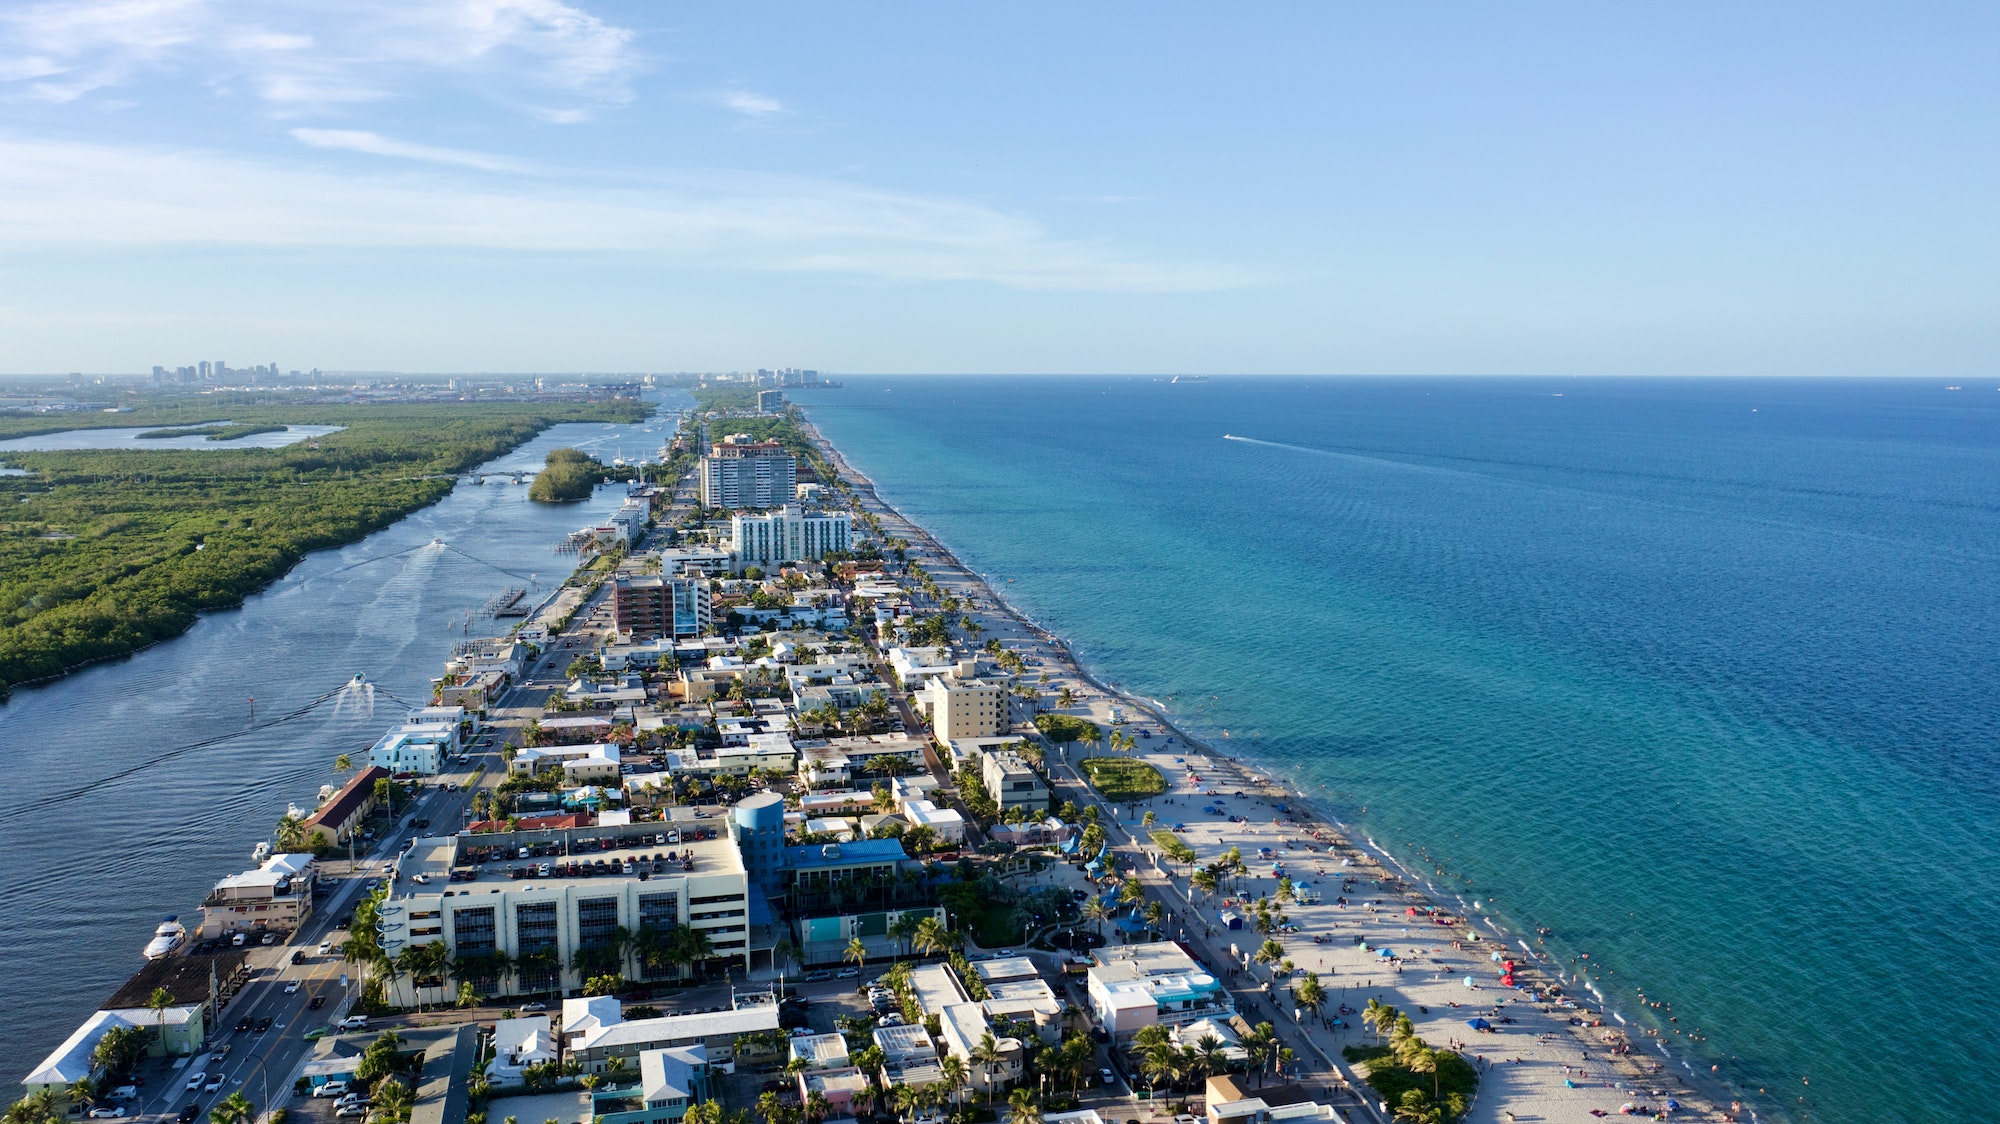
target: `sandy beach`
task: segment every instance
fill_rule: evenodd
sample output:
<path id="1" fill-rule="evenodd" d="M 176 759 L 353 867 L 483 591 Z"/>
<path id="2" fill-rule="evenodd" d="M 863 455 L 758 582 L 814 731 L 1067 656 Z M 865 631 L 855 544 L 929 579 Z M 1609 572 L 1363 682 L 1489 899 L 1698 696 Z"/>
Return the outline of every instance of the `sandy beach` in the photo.
<path id="1" fill-rule="evenodd" d="M 1340 1058 L 1341 1048 L 1374 1041 L 1357 1016 L 1370 999 L 1399 1008 L 1431 1046 L 1451 1046 L 1482 1071 L 1468 1121 L 1588 1121 L 1629 1113 L 1663 1114 L 1670 1099 L 1680 1106 L 1673 1119 L 1726 1121 L 1753 1117 L 1691 1086 L 1679 1060 L 1667 1058 L 1584 991 L 1575 994 L 1533 950 L 1534 936 L 1504 932 L 1487 919 L 1463 915 L 1467 903 L 1431 899 L 1388 859 L 1263 770 L 1194 740 L 1149 702 L 1119 692 L 1083 672 L 1065 644 L 1016 610 L 920 527 L 893 509 L 817 430 L 810 430 L 890 536 L 902 537 L 947 594 L 967 602 L 985 640 L 995 638 L 1025 660 L 1030 681 L 1047 674 L 1046 693 L 1071 690 L 1075 702 L 1062 710 L 1111 729 L 1114 707 L 1139 746 L 1132 754 L 1157 766 L 1171 785 L 1164 796 L 1132 806 L 1104 806 L 1113 849 L 1169 912 L 1164 928 L 1221 967 L 1246 1019 L 1278 1024 L 1304 1065 L 1300 1084 L 1338 1088 L 1358 1079 Z M 1219 918 L 1232 902 L 1273 895 L 1281 872 L 1317 902 L 1286 904 L 1287 931 L 1272 934 L 1299 971 L 1318 972 L 1329 999 L 1319 1018 L 1295 1019 L 1274 969 L 1245 961 L 1265 939 L 1249 926 L 1230 932 Z M 1150 810 L 1207 864 L 1235 846 L 1250 869 L 1211 899 L 1188 885 L 1189 868 L 1166 860 L 1139 820 Z M 1061 799 L 1095 799 L 1069 763 L 1052 753 L 1048 768 Z M 1502 984 L 1502 968 L 1510 957 L 1516 964 L 1513 987 Z M 1358 1105 L 1362 1114 L 1388 1118 L 1372 1105 Z M 1484 1019 L 1491 1030 L 1474 1030 L 1471 1019 Z M 1089 751 L 1071 746 L 1072 760 Z"/>

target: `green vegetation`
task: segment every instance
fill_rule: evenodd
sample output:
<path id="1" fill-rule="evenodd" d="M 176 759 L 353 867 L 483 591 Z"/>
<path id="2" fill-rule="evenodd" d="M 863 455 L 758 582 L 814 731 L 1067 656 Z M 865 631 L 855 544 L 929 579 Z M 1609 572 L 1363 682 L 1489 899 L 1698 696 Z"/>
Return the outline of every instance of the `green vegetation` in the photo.
<path id="1" fill-rule="evenodd" d="M 605 465 L 577 449 L 564 447 L 551 450 L 546 457 L 544 468 L 536 477 L 529 491 L 530 500 L 546 503 L 570 502 L 588 499 L 599 481 L 609 472 Z"/>
<path id="2" fill-rule="evenodd" d="M 1066 745 L 1078 741 L 1093 743 L 1100 742 L 1103 732 L 1096 724 L 1075 716 L 1055 713 L 1046 713 L 1034 717 L 1034 725 L 1051 742 Z"/>
<path id="3" fill-rule="evenodd" d="M 758 389 L 752 386 L 742 385 L 717 385 L 690 389 L 690 393 L 695 399 L 700 410 L 704 412 L 755 411 L 758 406 Z"/>
<path id="4" fill-rule="evenodd" d="M 1372 998 L 1363 1013 L 1363 1024 L 1388 1041 L 1388 1045 L 1351 1045 L 1342 1050 L 1345 1059 L 1361 1067 L 1364 1078 L 1384 1101 L 1396 1107 L 1395 1118 L 1428 1124 L 1453 1124 L 1464 1116 L 1477 1084 L 1478 1073 L 1463 1056 L 1450 1050 L 1433 1048 L 1416 1035 L 1410 1018 Z"/>
<path id="5" fill-rule="evenodd" d="M 1168 787 L 1166 779 L 1157 768 L 1146 762 L 1123 758 L 1089 757 L 1077 763 L 1091 784 L 1103 797 L 1114 802 L 1127 803 L 1164 794 Z"/>
<path id="6" fill-rule="evenodd" d="M 148 430 L 135 434 L 135 439 L 161 439 L 196 436 L 203 436 L 210 441 L 228 441 L 263 433 L 284 431 L 290 427 L 283 424 L 255 424 L 220 423 L 186 428 L 165 428 Z"/>
<path id="7" fill-rule="evenodd" d="M 81 450 L 9 454 L 8 461 L 34 475 L 0 477 L 0 689 L 63 674 L 93 660 L 124 655 L 185 631 L 202 611 L 233 607 L 289 570 L 308 552 L 353 542 L 450 493 L 457 474 L 499 456 L 557 422 L 642 420 L 648 408 L 631 399 L 600 402 L 237 407 L 229 411 L 244 424 L 327 424 L 347 427 L 340 432 L 280 449 L 172 450 Z M 47 432 L 46 418 L 0 419 L 0 431 Z M 98 414 L 74 422 L 133 425 L 134 415 Z M 138 412 L 140 421 L 173 420 L 168 410 Z"/>
<path id="8" fill-rule="evenodd" d="M 1151 831 L 1151 837 L 1166 856 L 1174 861 L 1184 863 L 1195 863 L 1198 859 L 1198 854 L 1183 840 L 1171 830 L 1162 829 Z"/>

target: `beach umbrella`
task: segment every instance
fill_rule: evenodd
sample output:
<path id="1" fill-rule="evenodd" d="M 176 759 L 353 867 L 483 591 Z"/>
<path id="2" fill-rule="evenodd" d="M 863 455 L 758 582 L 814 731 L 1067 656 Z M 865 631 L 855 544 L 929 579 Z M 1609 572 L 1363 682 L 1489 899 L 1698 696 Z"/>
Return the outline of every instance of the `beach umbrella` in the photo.
<path id="1" fill-rule="evenodd" d="M 1475 979 L 1469 975 L 1463 978 L 1463 985 L 1468 988 L 1476 988 L 1477 986 Z"/>

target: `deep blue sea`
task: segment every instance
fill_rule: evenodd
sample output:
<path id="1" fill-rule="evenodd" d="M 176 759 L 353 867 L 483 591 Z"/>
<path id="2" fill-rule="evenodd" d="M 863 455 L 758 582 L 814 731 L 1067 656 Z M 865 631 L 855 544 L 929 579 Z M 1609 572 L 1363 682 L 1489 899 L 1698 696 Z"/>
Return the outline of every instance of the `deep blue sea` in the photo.
<path id="1" fill-rule="evenodd" d="M 1158 701 L 1191 732 L 1279 771 L 1435 884 L 1483 903 L 1515 933 L 1545 926 L 1563 963 L 1588 952 L 1596 985 L 1628 1019 L 1658 1027 L 1675 1053 L 1744 1092 L 1764 1116 L 1841 1122 L 1992 1120 L 2000 962 L 2000 580 L 2000 387 L 1935 381 L 1368 378 L 993 378 L 847 378 L 847 388 L 794 395 L 854 464 L 1023 610 L 1066 637 L 1099 677 Z"/>

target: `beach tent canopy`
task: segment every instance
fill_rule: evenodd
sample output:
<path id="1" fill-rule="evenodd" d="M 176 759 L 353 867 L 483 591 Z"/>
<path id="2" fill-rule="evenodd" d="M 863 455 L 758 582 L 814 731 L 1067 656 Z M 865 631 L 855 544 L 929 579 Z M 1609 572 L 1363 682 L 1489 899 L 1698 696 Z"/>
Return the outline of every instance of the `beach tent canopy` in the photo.
<path id="1" fill-rule="evenodd" d="M 1414 907 L 1408 907 L 1406 910 L 1406 916 L 1418 916 L 1420 911 Z"/>
<path id="2" fill-rule="evenodd" d="M 1220 919 L 1227 930 L 1240 930 L 1243 926 L 1243 918 L 1234 911 L 1224 910 L 1220 915 Z"/>
<path id="3" fill-rule="evenodd" d="M 1376 950 L 1378 958 L 1391 958 L 1394 954 L 1391 948 L 1384 947 L 1380 949 Z"/>
<path id="4" fill-rule="evenodd" d="M 1491 1024 L 1486 1020 L 1482 1018 L 1475 1018 L 1467 1020 L 1467 1025 L 1473 1029 L 1483 1031 L 1491 1029 Z"/>

